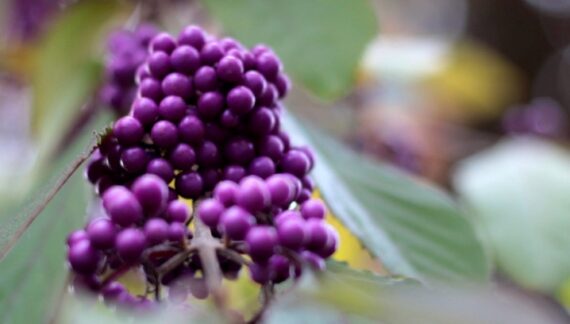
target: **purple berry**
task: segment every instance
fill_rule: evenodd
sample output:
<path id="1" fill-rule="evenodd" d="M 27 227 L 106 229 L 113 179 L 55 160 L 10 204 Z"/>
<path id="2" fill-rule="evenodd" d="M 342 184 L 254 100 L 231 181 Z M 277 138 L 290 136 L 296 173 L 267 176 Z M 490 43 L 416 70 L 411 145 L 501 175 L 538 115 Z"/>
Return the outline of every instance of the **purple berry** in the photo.
<path id="1" fill-rule="evenodd" d="M 165 216 L 168 221 L 171 222 L 185 223 L 188 220 L 190 213 L 188 206 L 183 201 L 177 200 L 169 202 L 166 212 Z"/>
<path id="2" fill-rule="evenodd" d="M 212 167 L 218 165 L 220 162 L 221 157 L 217 145 L 214 143 L 209 141 L 205 141 L 198 149 L 197 153 L 198 161 L 201 166 L 207 166 Z"/>
<path id="3" fill-rule="evenodd" d="M 257 57 L 256 64 L 257 69 L 263 76 L 269 80 L 275 80 L 280 70 L 280 63 L 276 56 L 272 53 L 266 52 Z"/>
<path id="4" fill-rule="evenodd" d="M 186 226 L 182 223 L 176 222 L 174 222 L 169 225 L 168 234 L 168 240 L 175 242 L 182 242 L 184 239 L 186 235 L 187 230 Z"/>
<path id="5" fill-rule="evenodd" d="M 273 255 L 269 260 L 269 266 L 271 274 L 271 280 L 275 283 L 280 283 L 288 279 L 290 275 L 291 265 L 288 259 L 281 255 Z"/>
<path id="6" fill-rule="evenodd" d="M 215 69 L 209 66 L 203 66 L 197 70 L 194 76 L 194 85 L 197 90 L 203 92 L 212 91 L 216 90 L 219 86 L 217 76 Z"/>
<path id="7" fill-rule="evenodd" d="M 142 219 L 143 215 L 143 211 L 141 206 L 137 199 L 127 188 L 120 186 L 114 186 L 105 191 L 103 198 L 103 206 L 108 214 L 115 223 L 121 226 L 128 226 Z"/>
<path id="8" fill-rule="evenodd" d="M 235 128 L 240 125 L 241 119 L 240 121 L 240 116 L 237 115 L 233 113 L 229 110 L 225 110 L 222 114 L 222 115 L 220 119 L 220 123 L 223 127 L 230 128 Z"/>
<path id="9" fill-rule="evenodd" d="M 206 92 L 201 95 L 198 100 L 197 107 L 198 114 L 202 117 L 207 119 L 211 119 L 215 118 L 220 115 L 224 107 L 224 100 L 223 95 L 218 92 Z"/>
<path id="10" fill-rule="evenodd" d="M 271 274 L 268 264 L 263 264 L 253 263 L 249 265 L 250 276 L 253 281 L 259 284 L 263 285 L 269 282 L 271 278 Z"/>
<path id="11" fill-rule="evenodd" d="M 177 169 L 183 170 L 187 170 L 191 169 L 196 162 L 196 154 L 194 150 L 190 145 L 184 143 L 180 143 L 170 151 L 169 156 L 169 160 L 173 167 Z"/>
<path id="12" fill-rule="evenodd" d="M 144 130 L 142 124 L 136 119 L 130 116 L 124 116 L 118 120 L 115 124 L 113 129 L 113 133 L 121 145 L 127 145 L 125 146 L 133 145 L 139 142 L 142 138 L 144 134 Z"/>
<path id="13" fill-rule="evenodd" d="M 269 107 L 273 107 L 276 103 L 278 96 L 278 92 L 276 88 L 273 84 L 269 83 L 261 95 L 257 97 L 257 104 L 261 106 Z"/>
<path id="14" fill-rule="evenodd" d="M 267 84 L 266 80 L 265 79 L 259 72 L 255 71 L 249 71 L 244 74 L 244 85 L 251 90 L 253 94 L 257 97 L 262 95 L 266 88 Z"/>
<path id="15" fill-rule="evenodd" d="M 274 218 L 274 222 L 278 227 L 285 221 L 291 219 L 296 219 L 301 221 L 305 221 L 304 220 L 299 212 L 295 210 L 286 210 L 282 212 L 277 214 L 278 215 Z"/>
<path id="16" fill-rule="evenodd" d="M 151 78 L 147 78 L 143 80 L 142 81 L 139 87 L 140 94 L 142 97 L 147 98 L 156 102 L 160 100 L 161 99 L 163 95 L 162 90 L 161 83 L 155 79 Z"/>
<path id="17" fill-rule="evenodd" d="M 216 228 L 219 222 L 221 214 L 223 213 L 225 209 L 222 203 L 215 199 L 208 199 L 201 202 L 197 210 L 197 214 L 201 221 L 208 226 L 212 228 Z"/>
<path id="18" fill-rule="evenodd" d="M 220 219 L 220 225 L 221 229 L 230 239 L 237 240 L 243 240 L 252 226 L 255 222 L 254 217 L 248 212 L 242 208 L 237 206 L 233 206 L 223 212 Z"/>
<path id="19" fill-rule="evenodd" d="M 306 225 L 305 227 L 307 235 L 306 247 L 312 251 L 318 251 L 322 249 L 326 246 L 328 236 L 328 232 L 324 221 L 317 219 L 310 219 L 306 221 Z"/>
<path id="20" fill-rule="evenodd" d="M 199 27 L 191 25 L 184 28 L 178 37 L 178 43 L 191 46 L 199 50 L 203 47 L 206 41 L 206 36 L 203 30 Z"/>
<path id="21" fill-rule="evenodd" d="M 206 168 L 208 169 L 201 170 L 200 173 L 202 177 L 204 185 L 204 190 L 206 191 L 212 191 L 221 179 L 221 173 L 219 169 L 213 168 Z"/>
<path id="22" fill-rule="evenodd" d="M 254 158 L 255 154 L 255 150 L 253 144 L 249 141 L 243 138 L 236 138 L 227 143 L 224 149 L 225 156 L 229 162 L 242 165 L 246 165 Z"/>
<path id="23" fill-rule="evenodd" d="M 208 65 L 213 65 L 217 63 L 223 57 L 224 53 L 222 48 L 216 42 L 212 42 L 204 45 L 205 46 L 201 49 L 200 54 L 201 62 Z"/>
<path id="24" fill-rule="evenodd" d="M 278 91 L 279 98 L 283 98 L 287 95 L 290 90 L 291 86 L 291 83 L 289 79 L 285 74 L 281 73 L 277 76 L 277 77 L 274 84 L 276 88 Z"/>
<path id="25" fill-rule="evenodd" d="M 158 108 L 156 104 L 153 100 L 147 98 L 141 97 L 136 100 L 133 106 L 133 117 L 137 119 L 141 124 L 146 126 L 151 124 L 157 119 L 159 112 Z"/>
<path id="26" fill-rule="evenodd" d="M 150 136 L 154 143 L 156 145 L 161 148 L 168 148 L 172 147 L 177 144 L 178 140 L 178 130 L 176 126 L 172 123 L 165 120 L 161 120 L 155 124 L 152 128 Z"/>
<path id="27" fill-rule="evenodd" d="M 338 234 L 334 228 L 329 224 L 325 224 L 327 231 L 328 235 L 327 236 L 327 242 L 323 248 L 316 252 L 318 255 L 324 258 L 327 258 L 331 256 L 336 252 L 338 245 L 339 241 L 339 237 Z"/>
<path id="28" fill-rule="evenodd" d="M 235 182 L 224 180 L 217 184 L 214 190 L 213 194 L 214 198 L 221 202 L 224 206 L 228 207 L 234 204 L 235 200 L 239 187 Z"/>
<path id="29" fill-rule="evenodd" d="M 106 301 L 114 301 L 121 294 L 127 292 L 126 288 L 120 283 L 115 281 L 113 281 L 104 287 L 101 292 Z"/>
<path id="30" fill-rule="evenodd" d="M 69 234 L 66 241 L 67 245 L 70 246 L 80 241 L 85 239 L 89 239 L 89 237 L 86 231 L 81 229 L 82 230 L 76 230 Z"/>
<path id="31" fill-rule="evenodd" d="M 246 241 L 247 245 L 248 253 L 254 261 L 259 262 L 264 262 L 268 260 L 274 253 L 275 248 L 277 244 L 277 234 L 274 228 L 270 226 L 253 226 L 249 231 L 246 236 Z"/>
<path id="32" fill-rule="evenodd" d="M 279 136 L 274 135 L 270 135 L 261 139 L 258 145 L 259 154 L 270 157 L 274 162 L 278 162 L 282 159 L 285 150 L 285 146 L 282 140 Z"/>
<path id="33" fill-rule="evenodd" d="M 168 239 L 169 229 L 169 224 L 162 219 L 158 218 L 152 218 L 147 221 L 144 228 L 144 234 L 148 243 L 152 245 L 160 244 Z"/>
<path id="34" fill-rule="evenodd" d="M 125 149 L 121 154 L 120 161 L 121 166 L 124 170 L 130 173 L 139 173 L 143 172 L 146 168 L 148 161 L 148 156 L 146 152 L 143 148 L 139 147 L 133 147 Z"/>
<path id="35" fill-rule="evenodd" d="M 170 60 L 171 64 L 176 71 L 186 74 L 190 74 L 194 72 L 200 65 L 200 55 L 198 51 L 194 48 L 190 46 L 183 45 L 176 48 L 170 56 Z"/>
<path id="36" fill-rule="evenodd" d="M 224 56 L 218 63 L 216 67 L 216 72 L 219 79 L 229 82 L 238 82 L 242 79 L 244 71 L 243 63 L 238 59 L 232 56 Z"/>
<path id="37" fill-rule="evenodd" d="M 302 189 L 296 200 L 297 203 L 302 204 L 310 199 L 312 194 L 310 190 L 306 189 Z"/>
<path id="38" fill-rule="evenodd" d="M 287 152 L 281 161 L 280 165 L 283 171 L 294 175 L 298 177 L 303 177 L 309 170 L 310 165 L 310 161 L 306 155 L 302 151 L 296 150 L 291 150 Z"/>
<path id="39" fill-rule="evenodd" d="M 249 176 L 243 179 L 242 179 L 239 186 L 239 190 L 236 196 L 236 204 L 241 207 L 253 213 L 257 212 L 268 206 L 270 203 L 270 194 L 266 184 L 262 179 L 256 176 Z"/>
<path id="40" fill-rule="evenodd" d="M 281 221 L 277 222 L 277 232 L 279 243 L 282 246 L 294 250 L 300 250 L 304 246 L 307 236 L 305 229 L 305 223 L 300 217 L 291 216 L 287 217 L 282 217 Z"/>
<path id="41" fill-rule="evenodd" d="M 92 220 L 87 227 L 86 231 L 92 246 L 98 249 L 108 249 L 113 247 L 117 229 L 116 227 L 110 219 L 105 217 L 101 217 Z"/>
<path id="42" fill-rule="evenodd" d="M 301 205 L 301 213 L 304 218 L 307 219 L 313 218 L 318 219 L 324 219 L 326 214 L 326 208 L 324 204 L 321 200 L 315 199 L 310 199 L 306 201 Z"/>
<path id="43" fill-rule="evenodd" d="M 265 156 L 260 157 L 256 158 L 250 163 L 248 170 L 249 174 L 258 176 L 264 179 L 274 174 L 275 172 L 275 164 L 270 158 Z"/>
<path id="44" fill-rule="evenodd" d="M 145 174 L 137 179 L 132 186 L 132 192 L 148 215 L 154 216 L 163 211 L 166 206 L 169 193 L 167 184 L 159 176 L 152 174 Z"/>
<path id="45" fill-rule="evenodd" d="M 127 228 L 122 231 L 118 234 L 115 242 L 115 246 L 117 250 L 118 255 L 126 262 L 133 262 L 137 260 L 141 255 L 146 245 L 146 241 L 145 234 L 140 230 L 133 228 Z"/>
<path id="46" fill-rule="evenodd" d="M 263 107 L 258 109 L 249 117 L 247 126 L 249 131 L 253 134 L 258 135 L 266 135 L 270 133 L 275 127 L 276 123 L 276 118 L 274 114 L 270 109 Z"/>
<path id="47" fill-rule="evenodd" d="M 203 181 L 201 177 L 198 173 L 194 172 L 189 172 L 185 173 L 181 173 L 176 177 L 175 186 L 177 193 L 184 198 L 193 199 L 199 198 L 202 192 L 203 188 Z"/>
<path id="48" fill-rule="evenodd" d="M 192 84 L 189 78 L 182 74 L 175 72 L 167 75 L 162 82 L 161 86 L 162 88 L 162 92 L 167 96 L 171 95 L 176 96 L 183 98 L 187 98 L 191 96 L 192 92 Z"/>
<path id="49" fill-rule="evenodd" d="M 252 91 L 248 88 L 244 86 L 237 86 L 228 92 L 226 100 L 227 101 L 228 109 L 237 115 L 242 115 L 252 110 L 255 104 L 255 97 Z"/>
<path id="50" fill-rule="evenodd" d="M 163 52 L 156 52 L 151 54 L 148 60 L 148 64 L 149 70 L 153 77 L 157 79 L 161 79 L 168 74 L 171 70 L 170 60 L 169 55 Z"/>
<path id="51" fill-rule="evenodd" d="M 224 168 L 223 173 L 223 179 L 231 181 L 237 183 L 243 179 L 246 175 L 246 170 L 241 166 L 233 165 L 229 165 Z"/>
<path id="52" fill-rule="evenodd" d="M 162 32 L 158 34 L 151 40 L 150 45 L 151 51 L 156 52 L 165 52 L 166 54 L 170 54 L 176 47 L 176 42 L 172 36 L 167 33 Z"/>
<path id="53" fill-rule="evenodd" d="M 173 122 L 177 122 L 184 117 L 186 113 L 187 105 L 181 97 L 173 95 L 170 95 L 161 100 L 158 110 L 161 116 L 166 119 Z"/>
<path id="54" fill-rule="evenodd" d="M 280 174 L 276 174 L 267 178 L 266 182 L 271 198 L 271 204 L 275 206 L 286 206 L 290 204 L 294 198 L 295 190 L 294 186 L 289 177 Z"/>
<path id="55" fill-rule="evenodd" d="M 74 271 L 80 274 L 86 275 L 95 273 L 97 269 L 100 258 L 99 253 L 93 248 L 90 241 L 85 239 L 78 242 L 70 246 L 68 253 L 68 259 L 71 266 Z"/>
<path id="56" fill-rule="evenodd" d="M 178 134 L 181 140 L 188 143 L 193 144 L 198 144 L 202 142 L 204 138 L 205 134 L 205 128 L 204 124 L 198 117 L 194 116 L 185 116 L 181 121 L 178 126 Z"/>
<path id="57" fill-rule="evenodd" d="M 166 160 L 162 158 L 156 158 L 152 160 L 147 164 L 146 173 L 154 174 L 162 178 L 166 183 L 170 183 L 174 177 L 174 171 L 170 163 Z"/>

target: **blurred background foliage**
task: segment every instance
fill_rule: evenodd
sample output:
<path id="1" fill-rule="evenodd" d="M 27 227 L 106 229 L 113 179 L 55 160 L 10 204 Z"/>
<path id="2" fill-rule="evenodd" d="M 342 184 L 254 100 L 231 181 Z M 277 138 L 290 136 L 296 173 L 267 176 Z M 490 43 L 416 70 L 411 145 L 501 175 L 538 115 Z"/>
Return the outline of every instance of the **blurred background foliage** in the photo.
<path id="1" fill-rule="evenodd" d="M 479 323 L 538 323 L 567 321 L 570 304 L 570 161 L 568 150 L 570 3 L 564 0 L 359 0 L 348 1 L 198 0 L 141 1 L 81 0 L 9 0 L 0 2 L 0 184 L 0 321 L 6 323 L 68 322 L 78 323 L 123 321 L 122 315 L 92 300 L 86 301 L 66 292 L 65 234 L 84 222 L 92 198 L 78 170 L 22 236 L 18 234 L 77 158 L 84 153 L 114 117 L 95 97 L 104 74 L 105 36 L 112 30 L 150 21 L 172 32 L 194 22 L 215 33 L 232 35 L 248 45 L 263 42 L 273 46 L 296 84 L 286 103 L 290 113 L 285 124 L 297 142 L 313 145 L 319 156 L 314 178 L 331 211 L 332 222 L 341 232 L 341 245 L 332 262 L 323 276 L 309 276 L 271 306 L 266 319 L 269 323 L 298 322 Z M 231 305 L 248 316 L 257 311 L 259 289 L 242 274 L 239 280 L 227 283 Z M 209 302 L 192 300 L 190 309 L 169 309 L 140 321 L 193 319 L 219 322 Z M 127 284 L 136 290 L 136 272 Z"/>

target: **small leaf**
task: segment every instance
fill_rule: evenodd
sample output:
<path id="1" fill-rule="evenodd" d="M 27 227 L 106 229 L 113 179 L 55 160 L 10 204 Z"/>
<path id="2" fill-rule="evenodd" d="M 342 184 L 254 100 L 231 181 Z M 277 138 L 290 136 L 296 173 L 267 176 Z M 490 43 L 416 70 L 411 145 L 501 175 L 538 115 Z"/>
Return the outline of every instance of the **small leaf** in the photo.
<path id="1" fill-rule="evenodd" d="M 303 0 L 272 1 L 262 0 L 235 0 L 231 1 L 215 0 L 205 0 L 207 7 L 213 15 L 221 21 L 226 32 L 234 36 L 249 46 L 262 42 L 272 46 L 284 61 L 286 72 L 314 93 L 324 98 L 334 99 L 346 94 L 350 89 L 355 77 L 355 69 L 365 47 L 375 34 L 377 28 L 373 9 L 367 0 L 313 0 L 309 1 Z"/>
<path id="2" fill-rule="evenodd" d="M 518 283 L 526 287 L 546 292 L 552 292 L 570 277 L 570 198 L 570 153 L 544 141 L 528 138 L 520 138 L 507 140 L 490 149 L 470 158 L 460 165 L 454 177 L 456 187 L 479 221 L 481 228 L 487 235 L 498 266 Z"/>
<path id="3" fill-rule="evenodd" d="M 83 1 L 72 6 L 63 13 L 41 41 L 35 57 L 31 78 L 34 93 L 33 98 L 32 123 L 40 151 L 40 157 L 49 156 L 62 139 L 70 125 L 80 113 L 89 96 L 93 94 L 99 82 L 102 71 L 102 64 L 96 59 L 102 55 L 101 46 L 102 33 L 108 22 L 118 14 L 119 5 L 114 1 L 104 0 L 102 1 Z"/>
<path id="4" fill-rule="evenodd" d="M 356 154 L 339 143 L 311 127 L 303 127 L 288 114 L 284 120 L 285 127 L 290 132 L 294 142 L 309 144 L 316 151 L 317 159 L 316 167 L 312 174 L 318 185 L 320 192 L 335 216 L 360 239 L 364 246 L 374 255 L 379 258 L 385 267 L 394 274 L 399 274 L 424 281 L 478 281 L 487 280 L 489 273 L 489 264 L 480 242 L 476 236 L 473 228 L 453 201 L 442 192 L 399 171 L 383 164 L 378 164 Z"/>

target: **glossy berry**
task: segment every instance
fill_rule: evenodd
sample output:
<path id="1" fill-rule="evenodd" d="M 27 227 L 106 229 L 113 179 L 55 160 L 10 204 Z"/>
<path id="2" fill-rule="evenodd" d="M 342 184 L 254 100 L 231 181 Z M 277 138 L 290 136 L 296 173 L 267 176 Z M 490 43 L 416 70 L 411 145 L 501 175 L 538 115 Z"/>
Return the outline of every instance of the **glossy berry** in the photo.
<path id="1" fill-rule="evenodd" d="M 106 211 L 113 221 L 115 223 L 121 226 L 128 226 L 142 219 L 143 215 L 143 209 L 136 197 L 127 188 L 120 186 L 114 186 L 105 191 L 103 198 L 103 205 Z"/>
<path id="2" fill-rule="evenodd" d="M 254 261 L 259 262 L 263 262 L 268 260 L 272 256 L 277 245 L 277 234 L 274 228 L 270 226 L 254 226 L 248 232 L 245 240 L 246 240 L 248 252 Z"/>
<path id="3" fill-rule="evenodd" d="M 244 138 L 235 138 L 227 143 L 224 149 L 224 154 L 226 158 L 229 162 L 241 165 L 245 165 L 249 163 L 253 159 L 255 155 L 255 151 L 253 143 Z"/>
<path id="4" fill-rule="evenodd" d="M 279 162 L 283 156 L 285 150 L 285 146 L 282 140 L 279 136 L 273 135 L 268 135 L 270 136 L 263 137 L 260 141 L 258 145 L 258 149 L 261 155 L 267 156 L 275 162 Z"/>
<path id="5" fill-rule="evenodd" d="M 228 207 L 234 204 L 239 187 L 234 181 L 225 180 L 217 184 L 214 190 L 213 194 L 214 198 L 225 206 Z"/>
<path id="6" fill-rule="evenodd" d="M 231 181 L 236 183 L 242 180 L 246 175 L 246 170 L 241 166 L 233 165 L 229 165 L 224 168 L 223 173 L 223 179 Z"/>
<path id="7" fill-rule="evenodd" d="M 249 230 L 254 223 L 254 219 L 252 215 L 244 209 L 237 206 L 233 206 L 224 211 L 221 216 L 220 221 L 220 225 L 223 232 L 230 238 L 234 240 L 243 240 L 247 234 Z"/>
<path id="8" fill-rule="evenodd" d="M 238 59 L 232 56 L 224 56 L 218 63 L 216 67 L 216 72 L 219 79 L 229 82 L 238 82 L 242 79 L 244 70 L 243 63 Z"/>
<path id="9" fill-rule="evenodd" d="M 175 72 L 167 75 L 163 80 L 161 85 L 164 95 L 169 96 L 177 96 L 183 98 L 188 98 L 191 94 L 192 88 L 192 84 L 190 79 L 184 75 L 180 73 Z"/>
<path id="10" fill-rule="evenodd" d="M 270 202 L 270 194 L 266 184 L 261 178 L 254 176 L 249 176 L 241 180 L 239 187 L 236 197 L 236 204 L 252 213 L 259 211 L 268 206 Z"/>
<path id="11" fill-rule="evenodd" d="M 223 57 L 224 53 L 222 48 L 217 43 L 211 42 L 213 43 L 208 43 L 204 45 L 205 46 L 201 49 L 200 56 L 201 60 L 204 64 L 213 65 L 216 63 Z"/>
<path id="12" fill-rule="evenodd" d="M 70 246 L 80 241 L 85 239 L 89 239 L 89 237 L 86 231 L 82 229 L 78 230 L 76 230 L 69 234 L 66 241 L 67 245 Z"/>
<path id="13" fill-rule="evenodd" d="M 108 218 L 104 217 L 100 217 L 92 220 L 87 227 L 86 231 L 92 246 L 98 249 L 108 249 L 113 247 L 117 229 L 116 225 Z"/>
<path id="14" fill-rule="evenodd" d="M 255 71 L 249 71 L 244 74 L 244 80 L 243 84 L 248 88 L 250 89 L 252 93 L 256 96 L 260 96 L 265 90 L 266 86 L 267 88 L 267 83 L 264 77 L 259 72 Z"/>
<path id="15" fill-rule="evenodd" d="M 270 109 L 262 107 L 256 110 L 249 118 L 247 126 L 249 131 L 253 134 L 260 136 L 269 134 L 274 128 L 276 124 L 276 118 L 274 114 Z"/>
<path id="16" fill-rule="evenodd" d="M 145 174 L 137 179 L 132 186 L 132 191 L 147 215 L 156 215 L 162 211 L 163 211 L 166 206 L 169 193 L 167 184 L 158 176 L 153 174 Z"/>
<path id="17" fill-rule="evenodd" d="M 326 214 L 326 208 L 324 204 L 321 200 L 315 199 L 311 199 L 304 202 L 301 206 L 301 213 L 305 219 L 315 218 L 316 219 L 324 219 Z"/>
<path id="18" fill-rule="evenodd" d="M 197 105 L 197 110 L 200 116 L 207 119 L 211 119 L 220 115 L 224 107 L 224 99 L 222 95 L 218 92 L 206 92 L 199 97 Z"/>
<path id="19" fill-rule="evenodd" d="M 194 85 L 197 90 L 202 92 L 213 91 L 217 89 L 219 85 L 215 69 L 209 66 L 203 66 L 197 70 L 194 76 Z"/>
<path id="20" fill-rule="evenodd" d="M 174 177 L 174 171 L 170 163 L 166 160 L 162 158 L 155 158 L 150 161 L 147 165 L 146 172 L 150 174 L 154 174 L 162 178 L 166 183 L 170 183 Z"/>
<path id="21" fill-rule="evenodd" d="M 277 233 L 279 244 L 284 247 L 294 250 L 300 250 L 304 245 L 307 239 L 307 235 L 305 229 L 305 223 L 302 219 L 293 217 L 288 218 L 283 220 L 279 223 L 277 223 Z"/>
<path id="22" fill-rule="evenodd" d="M 288 279 L 290 275 L 291 265 L 288 259 L 281 255 L 273 255 L 269 260 L 269 267 L 271 276 L 271 280 L 275 283 L 280 283 Z"/>
<path id="23" fill-rule="evenodd" d="M 292 202 L 294 198 L 294 191 L 293 184 L 289 177 L 280 174 L 276 174 L 271 176 L 267 178 L 266 182 L 270 195 L 272 205 L 277 206 L 285 206 Z"/>
<path id="24" fill-rule="evenodd" d="M 183 202 L 179 200 L 175 200 L 168 203 L 165 216 L 168 221 L 173 222 L 184 223 L 188 220 L 190 213 L 188 206 Z"/>
<path id="25" fill-rule="evenodd" d="M 222 203 L 215 199 L 208 199 L 201 202 L 197 210 L 197 214 L 201 221 L 208 226 L 212 228 L 216 228 L 219 222 L 221 215 L 225 209 Z"/>
<path id="26" fill-rule="evenodd" d="M 201 195 L 203 188 L 203 184 L 202 177 L 198 173 L 194 172 L 187 172 L 179 174 L 176 178 L 175 186 L 177 193 L 181 196 L 185 198 L 193 199 L 197 198 Z"/>
<path id="27" fill-rule="evenodd" d="M 161 101 L 158 109 L 161 117 L 168 120 L 173 122 L 177 122 L 181 120 L 185 116 L 186 112 L 187 106 L 183 99 L 179 96 L 175 95 L 169 95 Z"/>
<path id="28" fill-rule="evenodd" d="M 242 115 L 252 110 L 255 104 L 255 97 L 252 91 L 248 88 L 244 86 L 237 86 L 228 92 L 226 99 L 227 104 L 229 110 L 233 113 L 237 115 Z"/>
<path id="29" fill-rule="evenodd" d="M 194 26 L 186 26 L 181 32 L 178 37 L 178 44 L 189 45 L 199 50 L 203 47 L 206 41 L 206 37 L 204 31 L 200 27 Z"/>
<path id="30" fill-rule="evenodd" d="M 306 246 L 309 250 L 316 251 L 323 249 L 326 245 L 328 237 L 328 232 L 324 222 L 322 220 L 314 219 L 308 219 L 305 227 L 307 235 Z"/>
<path id="31" fill-rule="evenodd" d="M 82 240 L 73 244 L 69 248 L 68 255 L 68 259 L 71 266 L 74 271 L 81 274 L 90 274 L 94 273 L 97 269 L 98 264 L 100 260 L 100 256 L 98 252 L 94 249 L 89 240 Z"/>
<path id="32" fill-rule="evenodd" d="M 160 244 L 168 239 L 169 231 L 169 224 L 162 219 L 158 218 L 152 218 L 154 219 L 149 219 L 146 223 L 144 227 L 144 233 L 146 237 L 146 241 L 151 245 Z"/>
<path id="33" fill-rule="evenodd" d="M 144 234 L 141 230 L 133 228 L 128 228 L 123 230 L 118 234 L 115 242 L 115 246 L 117 250 L 118 255 L 126 262 L 133 262 L 137 260 L 141 255 L 146 245 L 146 238 Z"/>
<path id="34" fill-rule="evenodd" d="M 160 33 L 157 35 L 151 40 L 150 45 L 151 51 L 155 52 L 160 51 L 164 52 L 168 54 L 172 52 L 175 48 L 176 46 L 176 42 L 172 36 L 171 36 L 167 33 Z"/>
<path id="35" fill-rule="evenodd" d="M 174 50 L 170 56 L 170 62 L 173 68 L 177 71 L 184 74 L 190 74 L 194 72 L 200 65 L 200 55 L 196 48 L 189 46 L 182 45 L 178 47 Z"/>
<path id="36" fill-rule="evenodd" d="M 175 222 L 174 222 L 169 225 L 168 234 L 168 238 L 170 241 L 177 242 L 182 242 L 184 239 L 186 235 L 187 231 L 187 229 L 183 223 Z"/>
<path id="37" fill-rule="evenodd" d="M 187 116 L 182 119 L 178 125 L 178 132 L 179 138 L 183 141 L 187 143 L 194 144 L 198 144 L 202 142 L 204 138 L 205 134 L 205 128 L 204 124 L 202 120 L 195 116 Z"/>
<path id="38" fill-rule="evenodd" d="M 136 100 L 134 104 L 132 109 L 133 117 L 137 119 L 141 124 L 146 126 L 151 125 L 157 118 L 159 113 L 158 108 L 156 104 L 153 100 L 147 98 L 141 97 Z"/>
<path id="39" fill-rule="evenodd" d="M 177 144 L 178 140 L 178 130 L 176 126 L 172 123 L 165 120 L 157 122 L 152 128 L 151 133 L 151 138 L 156 145 L 161 148 L 168 148 L 172 147 Z"/>
<path id="40" fill-rule="evenodd" d="M 249 174 L 258 176 L 264 179 L 274 174 L 276 169 L 275 164 L 269 157 L 262 156 L 254 159 L 250 164 L 248 170 Z"/>
<path id="41" fill-rule="evenodd" d="M 307 156 L 307 155 L 302 152 L 298 150 L 291 150 L 284 156 L 281 162 L 281 167 L 284 172 L 290 173 L 298 177 L 302 177 L 308 172 L 310 165 L 310 161 Z"/>
<path id="42" fill-rule="evenodd" d="M 125 149 L 121 154 L 120 161 L 121 166 L 124 170 L 130 173 L 139 173 L 145 170 L 148 162 L 149 157 L 143 148 L 139 147 L 133 147 Z"/>
<path id="43" fill-rule="evenodd" d="M 251 280 L 259 284 L 263 285 L 267 283 L 271 280 L 271 272 L 268 265 L 264 264 L 252 263 L 249 267 L 250 274 Z"/>
<path id="44" fill-rule="evenodd" d="M 143 126 L 138 120 L 133 117 L 129 116 L 125 116 L 118 120 L 115 124 L 113 129 L 113 133 L 115 137 L 116 137 L 120 144 L 125 145 L 133 145 L 139 142 L 142 138 L 144 134 Z"/>
<path id="45" fill-rule="evenodd" d="M 169 154 L 169 160 L 173 167 L 177 169 L 183 170 L 187 170 L 191 168 L 195 164 L 197 160 L 196 154 L 193 148 L 189 145 L 184 143 L 180 143 L 171 150 Z"/>

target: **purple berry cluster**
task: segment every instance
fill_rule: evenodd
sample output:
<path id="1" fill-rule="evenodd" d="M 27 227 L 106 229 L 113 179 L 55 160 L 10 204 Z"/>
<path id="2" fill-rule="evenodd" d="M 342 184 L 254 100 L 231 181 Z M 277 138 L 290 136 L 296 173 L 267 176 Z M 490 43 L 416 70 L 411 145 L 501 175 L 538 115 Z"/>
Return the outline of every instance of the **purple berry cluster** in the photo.
<path id="1" fill-rule="evenodd" d="M 100 95 L 101 101 L 110 107 L 116 114 L 121 116 L 127 114 L 136 95 L 135 75 L 138 68 L 146 59 L 148 54 L 147 48 L 151 40 L 159 31 L 151 24 L 142 24 L 133 31 L 125 29 L 118 30 L 111 34 L 108 40 L 107 47 L 107 56 L 105 66 L 105 83 L 101 90 Z"/>
<path id="2" fill-rule="evenodd" d="M 311 263 L 316 269 L 324 270 L 324 259 L 330 257 L 336 249 L 338 242 L 337 234 L 333 227 L 325 222 L 326 208 L 322 201 L 315 199 L 307 199 L 297 208 L 292 208 L 292 204 L 302 193 L 302 185 L 296 177 L 289 173 L 278 173 L 270 176 L 265 180 L 255 175 L 250 175 L 244 178 L 238 183 L 226 180 L 219 183 L 214 190 L 213 197 L 202 201 L 198 206 L 197 215 L 203 223 L 233 241 L 242 241 L 246 244 L 244 251 L 253 262 L 250 266 L 252 280 L 263 285 L 269 282 L 279 283 L 289 278 L 293 269 L 299 274 L 301 269 L 293 267 L 291 254 L 296 254 L 305 261 Z"/>
<path id="3" fill-rule="evenodd" d="M 547 98 L 538 98 L 526 105 L 513 107 L 506 112 L 503 117 L 502 124 L 503 130 L 510 134 L 520 134 L 533 135 L 551 138 L 561 138 L 567 136 L 568 132 L 568 117 L 563 108 L 554 100 Z"/>
<path id="4" fill-rule="evenodd" d="M 301 265 L 305 263 L 322 270 L 325 266 L 324 260 L 334 253 L 339 240 L 335 230 L 325 222 L 326 208 L 320 200 L 310 199 L 315 186 L 308 174 L 314 165 L 314 156 L 309 148 L 292 145 L 286 132 L 281 129 L 280 120 L 283 109 L 280 101 L 289 91 L 290 83 L 277 56 L 267 46 L 259 45 L 250 50 L 232 38 L 215 39 L 196 26 L 187 26 L 176 38 L 166 33 L 151 34 L 147 29 L 137 29 L 137 44 L 148 42 L 145 57 L 137 66 L 129 66 L 128 73 L 136 71 L 136 94 L 128 115 L 118 119 L 110 132 L 102 139 L 87 166 L 86 175 L 101 200 L 102 215 L 91 220 L 84 229 L 73 232 L 68 238 L 68 260 L 73 272 L 106 299 L 130 306 L 147 305 L 148 299 L 130 295 L 115 279 L 126 269 L 141 268 L 158 298 L 160 287 L 167 285 L 169 298 L 183 301 L 190 293 L 198 299 L 208 296 L 201 259 L 191 229 L 203 224 L 217 242 L 216 257 L 223 276 L 229 279 L 236 278 L 243 265 L 248 265 L 253 280 L 261 284 L 278 283 L 301 273 Z M 196 223 L 186 200 L 192 200 L 200 222 Z M 126 64 L 119 64 L 113 75 L 121 76 L 122 69 Z M 115 48 L 129 47 L 118 40 Z"/>

